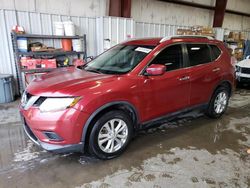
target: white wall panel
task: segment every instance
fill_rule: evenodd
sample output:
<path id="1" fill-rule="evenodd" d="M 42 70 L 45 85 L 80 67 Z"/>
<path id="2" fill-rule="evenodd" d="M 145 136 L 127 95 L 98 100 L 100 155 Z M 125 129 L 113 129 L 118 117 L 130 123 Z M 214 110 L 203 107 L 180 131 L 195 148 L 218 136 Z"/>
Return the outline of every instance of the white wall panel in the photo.
<path id="1" fill-rule="evenodd" d="M 227 5 L 226 9 L 227 8 L 229 10 L 234 10 L 246 13 L 250 13 L 250 1 L 248 0 L 228 0 Z"/>
<path id="2" fill-rule="evenodd" d="M 129 39 L 130 38 L 135 36 L 134 21 L 135 20 L 127 18 L 109 17 L 98 17 L 96 21 L 97 33 L 96 31 L 97 47 L 97 54 L 101 53 L 107 49 L 121 42 Z"/>
<path id="3" fill-rule="evenodd" d="M 197 25 L 202 25 L 207 26 L 212 24 L 213 15 L 213 11 L 203 9 L 180 5 L 154 0 L 132 0 L 132 5 L 131 14 L 133 18 L 137 21 L 142 22 L 156 23 L 176 25 L 184 25 L 188 26 Z"/>
<path id="4" fill-rule="evenodd" d="M 13 53 L 12 46 L 10 42 L 12 40 L 11 39 L 8 27 L 9 28 L 11 28 L 13 23 L 14 26 L 16 23 L 16 21 L 15 12 L 11 11 L 6 11 L 0 10 L 0 54 L 0 73 L 10 74 L 14 74 L 14 76 L 16 72 L 15 70 Z"/>
<path id="5" fill-rule="evenodd" d="M 213 21 L 213 17 L 214 11 L 198 8 L 170 3 L 154 0 L 132 0 L 132 5 L 131 14 L 134 19 L 139 22 L 158 23 L 162 24 L 181 25 L 191 26 L 196 25 L 208 26 L 212 26 Z M 231 14 L 226 13 L 223 26 L 224 28 L 244 30 L 245 29 L 250 28 L 250 18 L 242 16 Z M 229 0 L 227 5 L 227 9 L 248 13 L 250 12 L 250 0 Z M 183 0 L 186 1 L 193 2 L 208 5 L 214 6 L 216 0 Z"/>
<path id="6" fill-rule="evenodd" d="M 54 14 L 76 16 L 92 17 L 101 16 L 105 16 L 106 12 L 107 2 L 109 0 L 1 0 L 0 5 L 0 9 L 7 9 L 20 11 L 33 12 L 37 12 L 50 14 Z"/>
<path id="7" fill-rule="evenodd" d="M 187 29 L 191 27 L 187 26 L 183 26 L 164 24 L 158 24 L 142 22 L 135 22 L 135 26 L 136 30 L 135 32 L 136 34 L 136 38 L 151 37 L 161 37 L 173 35 L 177 35 L 176 34 L 177 29 Z"/>
<path id="8" fill-rule="evenodd" d="M 227 14 L 229 13 L 225 14 L 223 25 L 223 28 L 226 28 L 234 30 L 243 30 L 250 29 L 250 17 L 241 16 L 232 14 Z M 249 2 L 250 4 L 250 1 Z"/>

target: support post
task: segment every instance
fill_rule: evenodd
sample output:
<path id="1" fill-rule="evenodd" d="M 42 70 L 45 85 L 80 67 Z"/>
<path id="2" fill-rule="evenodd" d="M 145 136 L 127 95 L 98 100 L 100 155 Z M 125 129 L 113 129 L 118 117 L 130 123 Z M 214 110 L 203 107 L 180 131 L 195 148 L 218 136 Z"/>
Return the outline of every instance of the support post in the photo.
<path id="1" fill-rule="evenodd" d="M 122 16 L 121 12 L 122 8 L 122 0 L 110 0 L 109 5 L 109 16 L 121 17 Z"/>
<path id="2" fill-rule="evenodd" d="M 131 0 L 109 0 L 109 16 L 122 17 L 130 18 L 131 16 Z"/>
<path id="3" fill-rule="evenodd" d="M 122 0 L 122 10 L 121 8 L 122 17 L 129 18 L 131 17 L 131 0 Z"/>
<path id="4" fill-rule="evenodd" d="M 213 27 L 222 27 L 225 13 L 226 10 L 227 0 L 216 0 L 216 2 L 214 14 Z"/>

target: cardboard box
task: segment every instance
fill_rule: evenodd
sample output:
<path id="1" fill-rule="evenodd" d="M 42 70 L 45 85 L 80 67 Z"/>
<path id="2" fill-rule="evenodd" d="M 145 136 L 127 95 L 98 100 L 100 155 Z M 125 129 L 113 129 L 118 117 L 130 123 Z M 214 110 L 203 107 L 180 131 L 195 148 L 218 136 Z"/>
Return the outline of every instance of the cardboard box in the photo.
<path id="1" fill-rule="evenodd" d="M 245 40 L 245 34 L 241 32 L 239 34 L 239 39 L 241 40 Z"/>
<path id="2" fill-rule="evenodd" d="M 240 37 L 240 34 L 237 32 L 230 32 L 228 38 L 229 41 L 239 41 Z"/>
<path id="3" fill-rule="evenodd" d="M 177 29 L 177 35 L 197 35 L 212 36 L 214 37 L 213 29 L 211 27 L 195 26 L 194 26 L 190 29 Z"/>
<path id="4" fill-rule="evenodd" d="M 183 35 L 184 32 L 183 29 L 177 29 L 177 35 Z"/>

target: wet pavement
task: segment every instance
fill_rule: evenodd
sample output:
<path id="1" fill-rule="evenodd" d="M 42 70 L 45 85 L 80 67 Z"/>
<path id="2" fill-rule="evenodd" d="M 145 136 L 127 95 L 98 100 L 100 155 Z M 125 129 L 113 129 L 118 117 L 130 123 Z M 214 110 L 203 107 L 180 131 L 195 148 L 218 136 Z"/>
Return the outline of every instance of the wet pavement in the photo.
<path id="1" fill-rule="evenodd" d="M 17 109 L 18 101 L 4 105 L 0 104 L 0 188 L 24 187 L 26 188 L 33 187 L 44 187 L 65 188 L 72 187 L 85 188 L 100 187 L 104 188 L 109 187 L 156 187 L 154 188 L 164 187 L 250 187 L 250 156 L 247 152 L 250 147 L 250 87 L 237 90 L 230 102 L 229 108 L 226 114 L 221 118 L 217 120 L 207 118 L 198 111 L 186 114 L 171 122 L 166 123 L 157 128 L 151 129 L 141 132 L 131 143 L 126 151 L 121 157 L 107 161 L 102 161 L 80 154 L 55 155 L 42 150 L 36 147 L 24 134 Z"/>

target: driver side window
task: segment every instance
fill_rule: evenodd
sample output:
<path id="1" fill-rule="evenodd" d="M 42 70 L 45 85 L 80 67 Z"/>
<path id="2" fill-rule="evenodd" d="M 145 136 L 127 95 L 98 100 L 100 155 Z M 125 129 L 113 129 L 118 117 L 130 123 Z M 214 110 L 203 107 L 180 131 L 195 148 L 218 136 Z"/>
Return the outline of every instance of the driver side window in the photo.
<path id="1" fill-rule="evenodd" d="M 182 48 L 181 44 L 176 44 L 178 45 L 173 45 L 166 48 L 157 55 L 151 63 L 152 64 L 158 64 L 165 65 L 166 67 L 166 71 L 170 71 L 182 68 L 183 66 L 183 59 Z"/>

